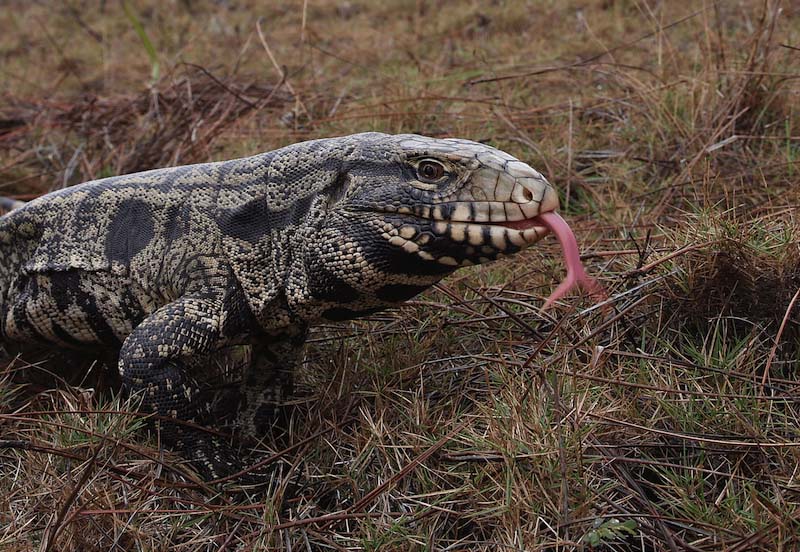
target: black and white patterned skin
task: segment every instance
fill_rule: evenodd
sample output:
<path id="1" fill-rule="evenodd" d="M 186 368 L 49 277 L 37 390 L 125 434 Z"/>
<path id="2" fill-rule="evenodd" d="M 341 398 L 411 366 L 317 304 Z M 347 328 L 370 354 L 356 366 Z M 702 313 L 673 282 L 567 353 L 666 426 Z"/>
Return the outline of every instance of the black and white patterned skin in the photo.
<path id="1" fill-rule="evenodd" d="M 459 267 L 486 262 L 516 252 L 540 239 L 547 231 L 540 225 L 520 231 L 505 223 L 524 220 L 558 208 L 557 193 L 537 171 L 500 150 L 466 140 L 368 133 L 301 143 L 244 159 L 163 169 L 93 181 L 45 195 L 0 217 L 0 344 L 119 350 L 119 368 L 125 392 L 141 395 L 144 412 L 203 424 L 206 407 L 198 402 L 198 386 L 192 378 L 191 362 L 235 344 L 252 344 L 254 361 L 242 381 L 239 426 L 244 434 L 261 435 L 290 390 L 292 369 L 301 361 L 303 343 L 309 327 L 323 321 L 349 320 L 397 305 L 419 293 Z M 161 441 L 182 452 L 206 478 L 223 477 L 243 467 L 225 443 L 185 424 L 161 422 Z"/>

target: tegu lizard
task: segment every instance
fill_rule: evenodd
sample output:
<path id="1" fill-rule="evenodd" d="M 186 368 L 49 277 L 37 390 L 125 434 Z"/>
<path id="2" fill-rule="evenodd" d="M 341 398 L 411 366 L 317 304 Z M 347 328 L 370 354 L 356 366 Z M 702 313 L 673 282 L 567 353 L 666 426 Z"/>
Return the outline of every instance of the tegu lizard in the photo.
<path id="1" fill-rule="evenodd" d="M 405 302 L 460 267 L 488 262 L 528 247 L 553 230 L 565 246 L 569 278 L 549 301 L 564 294 L 576 279 L 590 284 L 579 262 L 574 237 L 557 212 L 559 195 L 538 171 L 504 152 L 474 141 L 370 133 L 304 142 L 243 159 L 162 169 L 96 180 L 53 192 L 21 206 L 6 199 L 2 206 L 17 207 L 0 219 L 0 343 L 80 348 L 108 348 L 119 352 L 118 366 L 124 392 L 140 396 L 142 410 L 159 416 L 162 442 L 180 450 L 206 478 L 223 477 L 243 467 L 225 443 L 181 421 L 204 422 L 205 406 L 200 403 L 189 362 L 236 344 L 252 344 L 254 361 L 241 382 L 238 425 L 245 434 L 259 435 L 290 391 L 293 370 L 300 361 L 308 328 L 321 322 L 355 319 Z"/>

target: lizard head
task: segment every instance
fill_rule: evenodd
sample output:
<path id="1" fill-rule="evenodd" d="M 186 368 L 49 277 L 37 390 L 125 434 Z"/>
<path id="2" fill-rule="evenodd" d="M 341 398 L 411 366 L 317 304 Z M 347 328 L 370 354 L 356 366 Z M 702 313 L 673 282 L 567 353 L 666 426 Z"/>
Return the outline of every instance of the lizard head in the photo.
<path id="1" fill-rule="evenodd" d="M 424 261 L 432 262 L 450 269 L 492 261 L 501 255 L 514 253 L 536 242 L 547 233 L 546 225 L 537 222 L 537 215 L 558 209 L 558 194 L 539 172 L 506 153 L 479 143 L 457 139 L 434 139 L 412 135 L 393 136 L 395 157 L 385 164 L 375 167 L 377 179 L 363 178 L 369 169 L 359 164 L 348 171 L 351 184 L 355 184 L 352 196 L 342 208 L 352 214 L 361 213 L 364 220 L 387 244 Z"/>
<path id="2" fill-rule="evenodd" d="M 305 267 L 311 293 L 321 298 L 347 303 L 386 305 L 407 300 L 458 268 L 492 261 L 501 256 L 515 253 L 536 242 L 548 233 L 548 227 L 537 216 L 558 209 L 558 194 L 539 172 L 508 154 L 484 144 L 458 139 L 435 139 L 414 135 L 390 135 L 371 133 L 356 136 L 362 137 L 345 156 L 335 185 L 327 189 L 323 216 L 307 251 Z M 352 318 L 351 311 L 359 311 L 343 304 L 326 318 Z"/>

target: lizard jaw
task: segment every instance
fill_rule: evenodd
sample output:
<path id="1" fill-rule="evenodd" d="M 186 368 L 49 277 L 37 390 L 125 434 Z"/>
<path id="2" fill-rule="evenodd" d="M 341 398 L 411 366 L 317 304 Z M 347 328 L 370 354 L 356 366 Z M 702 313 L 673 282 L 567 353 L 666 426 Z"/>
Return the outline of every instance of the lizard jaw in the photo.
<path id="1" fill-rule="evenodd" d="M 607 293 L 601 285 L 587 274 L 581 262 L 577 242 L 573 232 L 565 220 L 553 209 L 531 218 L 517 221 L 486 223 L 467 223 L 473 227 L 488 227 L 488 233 L 494 243 L 497 240 L 492 236 L 501 236 L 504 240 L 494 244 L 499 253 L 503 254 L 503 246 L 506 238 L 515 245 L 521 248 L 536 242 L 551 232 L 556 236 L 561 247 L 566 267 L 566 276 L 557 288 L 547 299 L 542 308 L 547 309 L 564 296 L 575 287 L 583 288 L 597 301 L 601 301 L 607 298 Z M 451 233 L 451 238 L 453 222 L 447 226 Z M 486 230 L 481 228 L 481 235 L 486 236 Z M 501 234 L 501 227 L 510 230 Z M 524 245 L 519 243 L 520 239 L 525 241 Z"/>
<path id="2" fill-rule="evenodd" d="M 497 255 L 521 250 L 537 242 L 551 232 L 548 226 L 538 215 L 531 218 L 513 221 L 494 221 L 490 222 L 474 221 L 466 222 L 433 221 L 430 227 L 434 234 L 465 246 L 483 250 L 489 257 L 481 262 L 492 260 Z"/>
<path id="3" fill-rule="evenodd" d="M 545 236 L 550 232 L 550 227 L 542 217 L 543 213 L 532 218 L 515 221 L 496 223 L 492 224 L 503 227 L 520 233 L 528 245 L 536 242 Z"/>

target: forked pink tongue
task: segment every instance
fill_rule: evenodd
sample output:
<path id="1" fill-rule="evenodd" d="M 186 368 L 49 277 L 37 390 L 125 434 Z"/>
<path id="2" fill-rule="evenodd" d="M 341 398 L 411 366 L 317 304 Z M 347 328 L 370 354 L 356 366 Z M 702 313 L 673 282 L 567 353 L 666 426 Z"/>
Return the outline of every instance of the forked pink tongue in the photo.
<path id="1" fill-rule="evenodd" d="M 566 222 L 555 212 L 547 212 L 539 215 L 535 218 L 555 234 L 561 245 L 567 269 L 566 277 L 545 302 L 542 308 L 547 309 L 564 296 L 577 285 L 587 291 L 595 300 L 600 301 L 607 298 L 606 292 L 602 286 L 587 274 L 580 260 L 578 246 L 574 234 Z"/>

